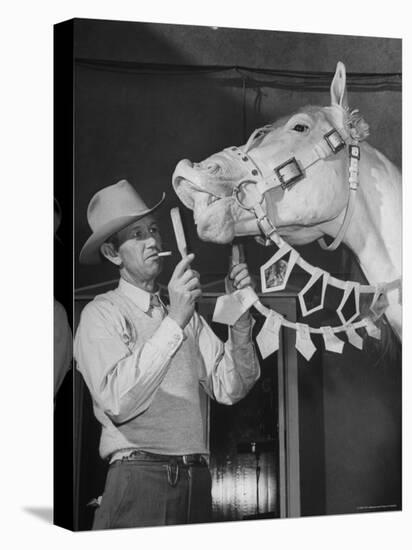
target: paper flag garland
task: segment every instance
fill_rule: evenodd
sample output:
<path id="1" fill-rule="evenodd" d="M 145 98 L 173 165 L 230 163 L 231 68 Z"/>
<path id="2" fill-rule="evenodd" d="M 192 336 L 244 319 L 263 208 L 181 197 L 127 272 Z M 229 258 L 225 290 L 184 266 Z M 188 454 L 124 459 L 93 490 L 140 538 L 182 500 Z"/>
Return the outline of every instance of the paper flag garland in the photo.
<path id="1" fill-rule="evenodd" d="M 256 338 L 257 343 L 263 359 L 264 359 L 279 349 L 279 334 L 282 322 L 282 317 L 274 311 L 272 310 L 266 318 L 262 328 Z"/>
<path id="2" fill-rule="evenodd" d="M 297 265 L 312 276 L 298 295 L 303 316 L 309 315 L 323 308 L 328 284 L 343 291 L 343 295 L 337 311 L 341 322 L 341 326 L 313 328 L 303 323 L 292 322 L 262 304 L 253 289 L 249 287 L 218 298 L 213 316 L 213 321 L 230 325 L 234 324 L 244 312 L 253 305 L 266 319 L 256 340 L 264 359 L 279 349 L 279 333 L 282 326 L 296 331 L 296 348 L 306 360 L 310 360 L 316 350 L 311 338 L 311 333 L 322 334 L 326 350 L 342 354 L 345 342 L 338 338 L 337 333 L 345 332 L 349 343 L 358 349 L 363 350 L 363 339 L 355 330 L 364 326 L 368 335 L 377 339 L 381 339 L 381 330 L 372 322 L 384 314 L 388 306 L 387 292 L 398 288 L 398 298 L 401 302 L 401 279 L 375 285 L 363 285 L 354 281 L 343 281 L 334 277 L 329 273 L 313 266 L 307 262 L 289 245 L 279 235 L 276 241 L 269 235 L 263 244 L 267 244 L 269 236 L 279 248 L 276 253 L 260 268 L 262 293 L 275 292 L 285 288 L 294 266 Z M 360 293 L 374 294 L 370 308 L 372 316 L 353 322 L 360 314 Z M 316 301 L 310 297 L 311 292 Z"/>

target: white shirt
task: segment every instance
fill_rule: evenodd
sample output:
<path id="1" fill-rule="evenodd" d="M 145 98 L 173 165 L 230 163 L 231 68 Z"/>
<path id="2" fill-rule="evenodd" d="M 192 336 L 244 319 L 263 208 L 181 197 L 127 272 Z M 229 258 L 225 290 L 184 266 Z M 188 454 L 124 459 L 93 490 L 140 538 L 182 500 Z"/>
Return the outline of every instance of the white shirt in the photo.
<path id="1" fill-rule="evenodd" d="M 135 344 L 127 341 L 122 335 L 128 333 L 125 329 L 125 318 L 117 308 L 110 306 L 98 297 L 83 309 L 75 340 L 75 359 L 93 398 L 96 416 L 104 427 L 101 444 L 101 455 L 105 456 L 125 447 L 139 446 L 138 441 L 133 440 L 130 428 L 135 422 L 138 427 L 139 418 L 151 405 L 169 370 L 173 365 L 173 358 L 186 338 L 192 342 L 192 348 L 199 349 L 199 356 L 193 358 L 193 365 L 198 371 L 196 386 L 200 385 L 209 396 L 224 404 L 232 404 L 246 395 L 260 375 L 259 365 L 251 338 L 251 317 L 230 327 L 228 342 L 222 343 L 202 317 L 195 312 L 184 330 L 167 314 L 157 327 L 151 328 L 149 338 Z M 151 294 L 121 279 L 115 293 L 119 292 L 141 311 L 149 312 Z M 140 325 L 143 331 L 142 321 L 146 325 L 145 317 L 141 316 Z M 146 318 L 148 324 L 153 321 Z"/>

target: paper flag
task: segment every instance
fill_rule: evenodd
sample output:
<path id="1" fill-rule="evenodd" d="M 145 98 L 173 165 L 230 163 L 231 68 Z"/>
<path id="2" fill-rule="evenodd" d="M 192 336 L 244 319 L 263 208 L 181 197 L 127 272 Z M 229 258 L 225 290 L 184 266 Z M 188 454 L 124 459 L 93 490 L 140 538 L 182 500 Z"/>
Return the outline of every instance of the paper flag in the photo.
<path id="1" fill-rule="evenodd" d="M 261 286 L 262 292 L 265 293 L 284 290 L 285 289 L 290 275 L 296 262 L 299 260 L 299 254 L 291 247 L 288 244 L 284 243 L 282 247 L 264 264 L 260 267 Z"/>
<path id="2" fill-rule="evenodd" d="M 347 337 L 350 344 L 359 349 L 362 350 L 363 346 L 363 339 L 356 331 L 353 327 L 348 327 L 346 330 Z"/>
<path id="3" fill-rule="evenodd" d="M 233 325 L 245 311 L 246 311 L 259 299 L 255 292 L 251 287 L 247 287 L 217 298 L 212 321 L 229 325 Z"/>
<path id="4" fill-rule="evenodd" d="M 366 322 L 365 328 L 369 336 L 379 340 L 381 339 L 381 330 L 374 324 L 370 318 L 365 318 L 365 322 Z"/>
<path id="5" fill-rule="evenodd" d="M 343 324 L 351 323 L 355 318 L 359 316 L 359 302 L 360 284 L 356 282 L 350 281 L 346 281 L 344 293 L 340 304 L 337 309 L 337 313 Z M 343 313 L 343 309 L 344 309 L 347 301 L 352 294 L 354 298 L 354 304 L 355 308 L 352 315 L 346 319 Z"/>
<path id="6" fill-rule="evenodd" d="M 279 333 L 282 322 L 282 317 L 272 310 L 268 316 L 267 316 L 262 328 L 256 338 L 257 343 L 263 359 L 264 359 L 279 349 Z"/>
<path id="7" fill-rule="evenodd" d="M 316 348 L 311 339 L 308 325 L 299 323 L 296 323 L 296 342 L 295 346 L 297 350 L 301 353 L 308 362 L 316 350 Z"/>
<path id="8" fill-rule="evenodd" d="M 325 348 L 326 350 L 341 354 L 343 350 L 344 346 L 344 342 L 337 337 L 330 326 L 325 326 L 321 328 L 324 340 Z"/>
<path id="9" fill-rule="evenodd" d="M 372 302 L 370 306 L 370 309 L 374 315 L 374 318 L 377 319 L 383 315 L 389 305 L 388 299 L 385 291 L 378 287 L 374 294 Z"/>
<path id="10" fill-rule="evenodd" d="M 318 268 L 314 268 L 310 279 L 304 287 L 299 293 L 298 296 L 303 317 L 322 309 L 324 305 L 324 301 L 326 290 L 327 285 L 329 277 L 329 273 L 325 272 Z M 305 295 L 317 282 L 322 276 L 322 288 L 321 293 L 320 300 L 318 304 L 314 304 L 313 307 L 308 309 L 306 302 Z"/>

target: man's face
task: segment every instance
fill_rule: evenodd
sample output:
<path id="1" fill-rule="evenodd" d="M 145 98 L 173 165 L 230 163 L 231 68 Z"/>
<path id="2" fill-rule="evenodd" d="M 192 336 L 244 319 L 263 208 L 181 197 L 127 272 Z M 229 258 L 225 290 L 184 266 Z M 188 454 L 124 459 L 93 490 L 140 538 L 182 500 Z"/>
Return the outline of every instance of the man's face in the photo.
<path id="1" fill-rule="evenodd" d="M 121 261 L 120 269 L 131 278 L 134 282 L 147 282 L 154 281 L 160 273 L 162 268 L 162 259 L 156 254 L 162 250 L 162 242 L 157 222 L 154 216 L 149 214 L 122 230 L 117 234 L 118 242 L 118 255 Z"/>

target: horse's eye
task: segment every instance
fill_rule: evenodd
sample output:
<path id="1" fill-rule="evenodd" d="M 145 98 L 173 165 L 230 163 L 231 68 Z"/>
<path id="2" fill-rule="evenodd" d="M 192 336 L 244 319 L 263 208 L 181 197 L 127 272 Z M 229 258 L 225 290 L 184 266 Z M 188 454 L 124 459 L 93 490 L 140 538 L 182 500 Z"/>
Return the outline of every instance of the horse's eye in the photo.
<path id="1" fill-rule="evenodd" d="M 294 131 L 303 133 L 304 132 L 308 130 L 310 128 L 306 125 L 302 124 L 296 124 L 293 128 Z"/>

